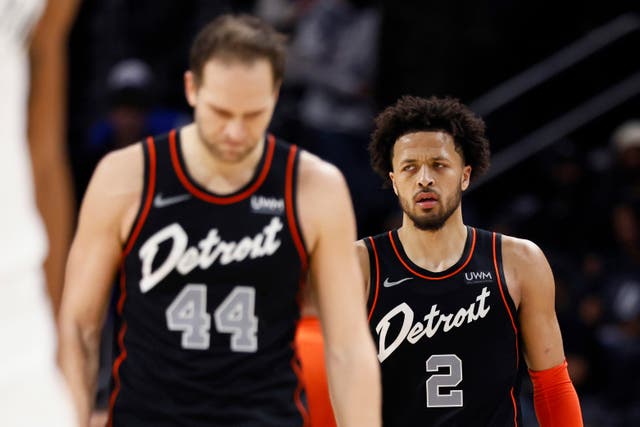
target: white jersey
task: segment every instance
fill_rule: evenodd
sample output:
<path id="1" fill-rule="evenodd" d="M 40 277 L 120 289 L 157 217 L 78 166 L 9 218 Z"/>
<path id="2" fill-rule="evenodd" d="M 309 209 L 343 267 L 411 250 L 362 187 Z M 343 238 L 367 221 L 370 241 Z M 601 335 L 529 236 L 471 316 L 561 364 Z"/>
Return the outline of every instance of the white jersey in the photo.
<path id="1" fill-rule="evenodd" d="M 0 346 L 0 426 L 38 427 L 42 426 L 69 427 L 75 424 L 73 411 L 64 383 L 55 363 L 55 328 L 46 293 L 42 264 L 46 251 L 46 234 L 35 203 L 31 165 L 27 137 L 27 113 L 29 80 L 28 43 L 31 32 L 43 10 L 45 0 L 0 0 L 0 50 L 2 57 L 0 64 Z"/>
<path id="2" fill-rule="evenodd" d="M 46 236 L 35 203 L 27 134 L 27 108 L 29 77 L 28 52 L 28 39 L 34 24 L 39 17 L 45 4 L 44 0 L 0 0 L 0 51 L 2 55 L 0 66 L 0 290 L 4 284 L 6 278 L 41 265 L 46 251 Z"/>

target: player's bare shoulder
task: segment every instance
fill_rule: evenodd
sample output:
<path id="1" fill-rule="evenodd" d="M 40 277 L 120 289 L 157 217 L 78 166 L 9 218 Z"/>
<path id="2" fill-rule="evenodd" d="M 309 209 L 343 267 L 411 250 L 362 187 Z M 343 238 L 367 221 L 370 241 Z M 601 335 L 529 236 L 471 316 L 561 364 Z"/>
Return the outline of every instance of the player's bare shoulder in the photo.
<path id="1" fill-rule="evenodd" d="M 342 174 L 338 168 L 332 164 L 305 150 L 301 150 L 300 154 L 298 184 L 303 185 L 311 191 L 320 191 L 325 192 L 332 185 L 346 186 L 345 180 Z"/>
<path id="2" fill-rule="evenodd" d="M 353 212 L 348 188 L 345 179 L 339 169 L 335 166 L 306 151 L 302 150 L 300 153 L 297 182 L 298 210 L 306 240 L 308 245 L 312 246 L 319 229 L 339 228 L 339 222 L 353 218 Z"/>
<path id="3" fill-rule="evenodd" d="M 304 202 L 301 206 L 301 214 L 305 216 L 310 215 L 332 216 L 346 214 L 345 209 L 352 210 L 349 192 L 344 176 L 337 167 L 304 150 L 300 154 L 298 180 L 298 197 Z"/>
<path id="4" fill-rule="evenodd" d="M 144 156 L 141 142 L 113 151 L 102 158 L 95 170 L 85 196 L 82 209 L 92 212 L 91 216 L 97 219 L 101 219 L 106 223 L 111 223 L 119 229 L 118 234 L 126 236 L 140 204 L 144 183 Z"/>
<path id="5" fill-rule="evenodd" d="M 137 191 L 142 191 L 144 172 L 144 156 L 141 143 L 137 143 L 117 150 L 112 151 L 101 159 L 93 174 L 90 185 L 94 186 L 98 186 L 104 191 L 103 196 L 114 196 Z"/>
<path id="6" fill-rule="evenodd" d="M 529 264 L 543 261 L 547 262 L 543 252 L 538 245 L 531 241 L 526 239 L 503 235 L 502 240 L 502 247 L 503 259 L 510 264 L 520 267 L 524 267 Z"/>
<path id="7" fill-rule="evenodd" d="M 515 303 L 518 306 L 523 293 L 531 290 L 531 287 L 540 286 L 544 286 L 548 282 L 553 283 L 552 273 L 546 258 L 541 248 L 536 244 L 530 240 L 503 235 L 502 240 L 502 251 L 503 265 L 506 281 Z"/>
<path id="8" fill-rule="evenodd" d="M 369 257 L 368 250 L 365 243 L 364 239 L 359 239 L 361 240 L 357 240 L 354 244 L 359 258 L 367 264 L 369 263 Z"/>

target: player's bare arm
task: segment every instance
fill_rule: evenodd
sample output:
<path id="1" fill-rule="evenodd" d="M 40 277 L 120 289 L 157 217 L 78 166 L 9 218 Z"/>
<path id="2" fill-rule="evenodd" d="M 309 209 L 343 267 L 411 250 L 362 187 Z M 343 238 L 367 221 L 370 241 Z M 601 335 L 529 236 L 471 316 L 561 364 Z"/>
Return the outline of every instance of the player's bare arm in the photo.
<path id="1" fill-rule="evenodd" d="M 503 240 L 503 254 L 505 277 L 518 310 L 523 346 L 523 355 L 528 366 L 534 389 L 534 402 L 537 418 L 542 427 L 562 426 L 571 427 L 582 427 L 582 419 L 580 407 L 577 395 L 568 375 L 560 330 L 555 311 L 555 284 L 551 268 L 541 249 L 532 242 L 505 236 Z"/>
<path id="2" fill-rule="evenodd" d="M 363 278 L 364 288 L 364 300 L 366 301 L 368 297 L 371 285 L 370 278 L 369 257 L 366 246 L 363 240 L 359 240 L 354 243 L 358 261 Z M 313 292 L 313 288 L 311 285 L 311 278 L 309 278 L 308 282 L 303 294 L 303 298 L 302 315 L 317 315 L 317 295 Z"/>
<path id="3" fill-rule="evenodd" d="M 304 236 L 310 256 L 310 272 L 315 292 L 326 345 L 325 349 L 330 391 L 337 421 L 340 426 L 380 426 L 380 380 L 374 345 L 367 328 L 365 303 L 361 274 L 353 244 L 356 237 L 355 222 L 348 190 L 343 177 L 335 167 L 303 151 L 301 155 L 298 182 L 298 207 Z"/>
<path id="4" fill-rule="evenodd" d="M 60 344 L 59 353 L 60 363 L 76 404 L 81 426 L 87 425 L 93 402 L 97 378 L 98 358 L 101 332 L 123 246 L 139 206 L 143 182 L 143 157 L 140 143 L 107 155 L 99 164 L 88 187 L 80 212 L 78 228 L 73 241 L 67 266 L 65 287 L 60 316 Z"/>
<path id="5" fill-rule="evenodd" d="M 30 60 L 30 86 L 28 132 L 33 166 L 37 205 L 46 227 L 49 246 L 49 252 L 44 265 L 51 304 L 55 315 L 58 313 L 62 292 L 64 276 L 64 266 L 71 238 L 74 214 L 71 176 L 66 147 L 65 118 L 66 104 L 66 82 L 67 38 L 78 7 L 79 0 L 49 0 L 43 14 L 36 27 L 32 36 L 29 52 Z"/>
<path id="6" fill-rule="evenodd" d="M 565 360 L 560 330 L 555 311 L 555 283 L 551 269 L 541 249 L 531 241 L 504 236 L 503 243 L 503 253 L 505 276 L 511 294 L 518 309 L 525 359 L 530 369 L 537 370 L 543 370 L 560 364 Z"/>

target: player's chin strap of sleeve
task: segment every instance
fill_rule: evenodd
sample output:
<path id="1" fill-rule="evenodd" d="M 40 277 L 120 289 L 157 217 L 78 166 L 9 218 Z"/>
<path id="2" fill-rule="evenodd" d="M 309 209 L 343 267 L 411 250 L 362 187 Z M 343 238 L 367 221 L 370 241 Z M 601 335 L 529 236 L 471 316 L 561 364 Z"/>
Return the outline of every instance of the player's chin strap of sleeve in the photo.
<path id="1" fill-rule="evenodd" d="M 583 427 L 583 422 L 578 397 L 567 371 L 567 364 L 566 360 L 561 364 L 551 368 L 539 371 L 529 370 L 530 377 L 533 384 L 534 394 L 534 404 L 537 417 L 541 427 Z"/>

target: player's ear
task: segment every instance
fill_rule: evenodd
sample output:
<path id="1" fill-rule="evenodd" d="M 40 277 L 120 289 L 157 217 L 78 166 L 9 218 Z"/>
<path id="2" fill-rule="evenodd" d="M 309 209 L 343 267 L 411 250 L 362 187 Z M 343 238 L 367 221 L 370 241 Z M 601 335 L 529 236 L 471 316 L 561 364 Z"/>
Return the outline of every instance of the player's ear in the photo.
<path id="1" fill-rule="evenodd" d="M 278 98 L 282 84 L 282 80 L 280 80 L 274 82 L 274 92 L 273 92 L 276 99 Z"/>
<path id="2" fill-rule="evenodd" d="M 398 197 L 398 191 L 395 182 L 394 178 L 394 174 L 393 172 L 389 172 L 389 177 L 392 184 L 392 187 L 394 192 Z"/>
<path id="3" fill-rule="evenodd" d="M 192 71 L 189 70 L 184 73 L 184 82 L 185 96 L 187 101 L 191 107 L 195 107 L 196 103 L 196 99 L 197 87 L 198 86 L 196 77 Z"/>
<path id="4" fill-rule="evenodd" d="M 466 165 L 463 169 L 463 171 L 461 179 L 461 187 L 462 191 L 464 191 L 469 187 L 471 174 L 472 169 L 470 165 Z"/>

